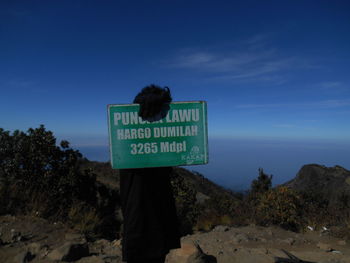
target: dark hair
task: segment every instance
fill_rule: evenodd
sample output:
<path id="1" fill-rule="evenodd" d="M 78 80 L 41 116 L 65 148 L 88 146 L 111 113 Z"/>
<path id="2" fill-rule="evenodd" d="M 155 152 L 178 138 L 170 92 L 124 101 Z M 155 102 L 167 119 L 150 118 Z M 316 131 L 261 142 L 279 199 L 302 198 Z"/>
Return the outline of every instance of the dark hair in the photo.
<path id="1" fill-rule="evenodd" d="M 139 116 L 146 120 L 150 119 L 163 112 L 165 107 L 169 104 L 172 100 L 171 94 L 169 88 L 167 87 L 162 88 L 158 86 L 152 84 L 142 89 L 140 93 L 138 93 L 134 100 L 134 103 L 140 104 Z"/>

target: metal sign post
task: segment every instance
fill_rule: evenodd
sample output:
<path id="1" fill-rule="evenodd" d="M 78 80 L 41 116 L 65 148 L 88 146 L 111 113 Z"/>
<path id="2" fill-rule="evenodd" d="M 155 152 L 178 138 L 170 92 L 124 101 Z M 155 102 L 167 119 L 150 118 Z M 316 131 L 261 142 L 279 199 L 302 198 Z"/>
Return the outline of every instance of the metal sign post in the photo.
<path id="1" fill-rule="evenodd" d="M 192 102 L 178 102 L 170 103 L 170 109 L 166 117 L 158 121 L 154 122 L 143 121 L 138 115 L 139 108 L 139 104 L 112 105 L 108 105 L 108 116 L 111 164 L 113 169 L 139 168 L 190 165 L 204 164 L 208 162 L 207 129 L 207 113 L 206 102 L 202 101 L 196 101 Z"/>

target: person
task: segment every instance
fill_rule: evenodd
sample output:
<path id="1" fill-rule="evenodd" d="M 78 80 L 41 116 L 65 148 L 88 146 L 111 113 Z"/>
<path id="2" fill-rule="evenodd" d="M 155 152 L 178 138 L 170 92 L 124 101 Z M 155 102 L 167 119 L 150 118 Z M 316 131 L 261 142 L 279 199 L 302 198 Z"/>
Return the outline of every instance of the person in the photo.
<path id="1" fill-rule="evenodd" d="M 122 212 L 124 220 L 123 227 L 122 250 L 122 260 L 131 263 L 163 263 L 167 254 L 171 249 L 180 247 L 180 233 L 175 204 L 170 178 L 173 168 L 171 167 L 153 167 L 155 168 L 120 169 L 120 191 Z M 169 104 L 172 100 L 170 91 L 167 87 L 163 88 L 153 85 L 144 88 L 134 99 L 134 103 L 140 104 L 139 116 L 143 119 L 151 122 L 159 120 L 165 117 L 169 109 Z"/>

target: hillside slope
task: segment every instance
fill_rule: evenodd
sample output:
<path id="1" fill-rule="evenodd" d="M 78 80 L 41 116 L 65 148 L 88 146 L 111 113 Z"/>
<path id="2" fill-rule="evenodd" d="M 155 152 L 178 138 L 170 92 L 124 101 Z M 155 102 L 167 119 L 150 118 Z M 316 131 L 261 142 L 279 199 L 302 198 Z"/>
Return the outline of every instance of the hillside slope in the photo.
<path id="1" fill-rule="evenodd" d="M 300 169 L 295 178 L 285 184 L 287 186 L 291 188 L 300 192 L 313 192 L 317 194 L 321 195 L 328 200 L 330 205 L 337 203 L 342 197 L 346 196 L 350 196 L 350 172 L 344 168 L 340 166 L 328 167 L 316 164 L 309 164 L 305 165 Z"/>
<path id="2" fill-rule="evenodd" d="M 237 194 L 223 187 L 216 184 L 197 172 L 191 171 L 187 169 L 179 167 L 174 167 L 174 175 L 179 176 L 183 178 L 185 182 L 192 186 L 197 193 L 197 198 L 199 202 L 201 202 L 211 197 L 218 195 L 222 196 L 223 195 L 228 198 L 232 198 L 233 200 L 237 200 Z M 119 190 L 119 171 L 115 169 L 112 169 L 110 163 L 106 162 L 98 162 L 86 160 L 82 162 L 82 169 L 90 169 L 97 175 L 96 180 L 111 188 Z"/>

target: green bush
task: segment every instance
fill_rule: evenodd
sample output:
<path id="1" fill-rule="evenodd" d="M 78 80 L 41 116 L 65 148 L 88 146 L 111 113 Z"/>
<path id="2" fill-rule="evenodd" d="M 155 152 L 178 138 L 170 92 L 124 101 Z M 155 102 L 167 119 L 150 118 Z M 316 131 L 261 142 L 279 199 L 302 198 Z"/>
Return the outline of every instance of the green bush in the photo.
<path id="1" fill-rule="evenodd" d="M 9 201 L 8 203 L 1 202 L 1 211 L 11 213 L 24 213 L 36 209 L 44 217 L 52 217 L 65 218 L 69 207 L 73 199 L 83 200 L 92 205 L 96 204 L 96 199 L 95 178 L 93 174 L 88 172 L 81 172 L 79 169 L 79 161 L 82 156 L 79 152 L 70 148 L 68 141 L 61 141 L 60 146 L 56 146 L 56 140 L 51 131 L 47 131 L 42 124 L 39 128 L 35 129 L 30 128 L 26 133 L 15 130 L 12 135 L 7 131 L 0 129 L 0 179 L 2 199 Z"/>
<path id="2" fill-rule="evenodd" d="M 192 185 L 185 181 L 184 177 L 178 174 L 174 173 L 172 175 L 171 182 L 173 190 L 176 206 L 177 213 L 180 224 L 181 235 L 192 234 L 193 227 L 196 223 L 199 213 L 198 206 L 196 203 L 196 196 L 197 192 Z"/>
<path id="3" fill-rule="evenodd" d="M 35 129 L 30 128 L 27 132 L 17 131 L 11 133 L 0 128 L 0 214 L 29 214 L 42 217 L 51 220 L 67 222 L 84 233 L 91 235 L 104 234 L 112 238 L 117 234 L 120 224 L 116 219 L 114 213 L 119 200 L 117 191 L 108 191 L 103 185 L 99 185 L 96 181 L 96 176 L 91 169 L 82 169 L 80 164 L 88 162 L 77 150 L 72 149 L 67 141 L 62 141 L 56 146 L 56 139 L 51 131 L 47 131 L 43 125 L 39 127 Z M 79 212 L 77 204 L 84 210 Z"/>
<path id="4" fill-rule="evenodd" d="M 287 187 L 283 186 L 267 191 L 260 196 L 258 203 L 256 207 L 255 219 L 257 224 L 264 225 L 278 225 L 284 228 L 292 230 L 297 230 L 302 225 L 301 216 L 301 207 L 300 198 L 298 194 L 294 191 Z"/>
<path id="5" fill-rule="evenodd" d="M 98 233 L 103 224 L 103 221 L 98 213 L 95 208 L 90 206 L 83 202 L 77 202 L 75 201 L 72 205 L 69 210 L 68 215 L 69 220 L 68 221 L 70 226 L 74 229 L 85 235 L 89 239 L 95 239 L 99 237 Z"/>
<path id="6" fill-rule="evenodd" d="M 251 184 L 251 187 L 249 195 L 249 199 L 253 200 L 259 198 L 260 195 L 265 193 L 266 192 L 271 189 L 272 185 L 272 175 L 269 175 L 265 174 L 262 168 L 259 168 L 258 171 L 259 171 L 259 175 L 258 178 L 253 180 Z"/>

